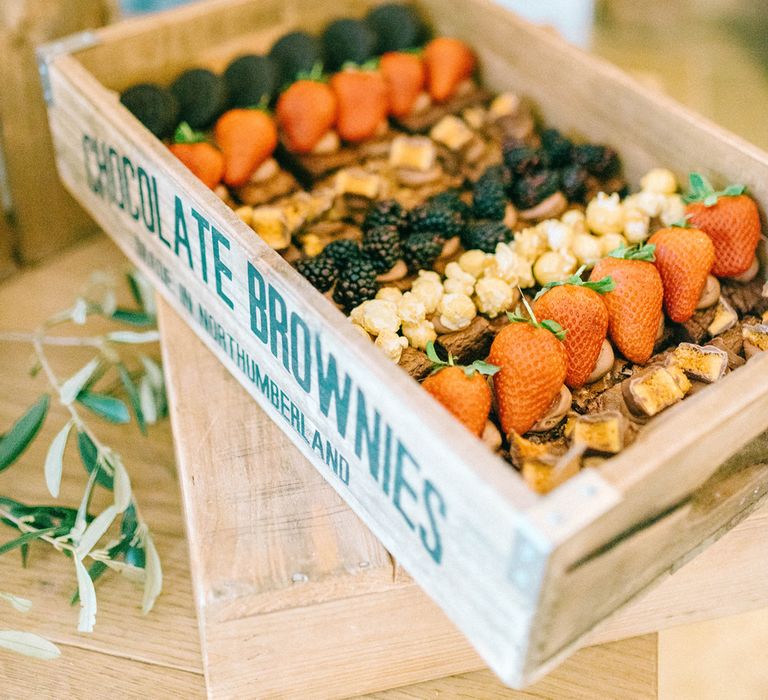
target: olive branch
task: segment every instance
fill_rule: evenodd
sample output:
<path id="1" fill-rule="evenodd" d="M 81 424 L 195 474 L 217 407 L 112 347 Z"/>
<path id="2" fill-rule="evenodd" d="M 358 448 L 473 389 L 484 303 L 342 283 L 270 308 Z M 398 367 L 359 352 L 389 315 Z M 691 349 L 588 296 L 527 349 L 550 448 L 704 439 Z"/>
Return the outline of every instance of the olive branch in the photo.
<path id="1" fill-rule="evenodd" d="M 76 436 L 77 450 L 88 478 L 78 507 L 27 505 L 0 494 L 0 522 L 16 530 L 18 536 L 0 545 L 0 555 L 18 549 L 25 567 L 31 542 L 44 542 L 73 560 L 77 588 L 71 602 L 80 604 L 78 631 L 91 632 L 96 622 L 97 604 L 94 582 L 110 568 L 143 585 L 142 611 L 149 613 L 162 589 L 162 568 L 149 527 L 143 519 L 120 455 L 101 441 L 85 419 L 85 411 L 114 424 L 130 423 L 132 413 L 142 433 L 167 414 L 164 381 L 160 365 L 141 351 L 124 358 L 128 350 L 158 341 L 154 301 L 151 287 L 137 272 L 130 272 L 126 277 L 137 308 L 124 308 L 117 306 L 114 279 L 96 272 L 83 294 L 68 308 L 52 316 L 32 332 L 0 332 L 0 342 L 27 343 L 33 348 L 34 362 L 29 374 L 43 373 L 50 388 L 0 438 L 0 473 L 8 468 L 26 451 L 44 425 L 52 398 L 67 410 L 69 416 L 49 445 L 43 467 L 47 487 L 51 496 L 58 499 L 63 469 L 63 459 L 73 431 Z M 29 633 L 0 629 L 0 646 L 41 658 L 55 658 L 59 652 L 50 642 Z M 95 355 L 68 379 L 59 377 L 46 351 L 51 347 L 94 348 Z M 66 336 L 51 334 L 52 329 L 67 324 L 84 326 L 92 315 L 120 323 L 123 327 L 94 336 Z M 112 503 L 97 515 L 89 512 L 92 497 L 97 486 L 112 493 Z M 26 612 L 32 603 L 9 593 L 0 593 L 17 611 Z M 110 378 L 114 381 L 107 389 L 96 390 Z M 117 533 L 103 543 L 112 528 Z"/>

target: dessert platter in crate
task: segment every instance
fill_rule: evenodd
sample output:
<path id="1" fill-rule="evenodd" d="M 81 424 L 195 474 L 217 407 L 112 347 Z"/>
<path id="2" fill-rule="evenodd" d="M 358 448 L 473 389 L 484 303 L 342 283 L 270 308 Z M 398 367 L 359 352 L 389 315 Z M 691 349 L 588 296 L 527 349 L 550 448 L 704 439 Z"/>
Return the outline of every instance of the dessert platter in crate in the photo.
<path id="1" fill-rule="evenodd" d="M 768 156 L 559 39 L 484 1 L 402 4 L 343 3 L 333 11 L 307 3 L 263 3 L 229 0 L 118 25 L 40 52 L 59 169 L 64 182 L 240 381 L 452 619 L 505 682 L 523 685 L 547 670 L 598 622 L 748 512 L 766 491 L 765 474 L 757 470 L 739 493 L 704 514 L 695 508 L 733 468 L 719 465 L 768 426 L 768 307 L 763 228 L 768 192 Z"/>

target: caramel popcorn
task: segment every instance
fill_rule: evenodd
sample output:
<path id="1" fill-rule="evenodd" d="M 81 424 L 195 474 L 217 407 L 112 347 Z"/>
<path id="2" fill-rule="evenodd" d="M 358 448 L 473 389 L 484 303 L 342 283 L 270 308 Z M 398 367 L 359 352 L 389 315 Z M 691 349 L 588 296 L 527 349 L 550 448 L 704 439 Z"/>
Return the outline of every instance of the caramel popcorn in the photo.
<path id="1" fill-rule="evenodd" d="M 439 319 L 441 324 L 452 331 L 457 331 L 467 327 L 475 317 L 477 313 L 475 305 L 471 298 L 464 294 L 454 293 L 450 293 L 443 296 L 438 306 Z"/>
<path id="2" fill-rule="evenodd" d="M 411 289 L 412 294 L 418 298 L 424 305 L 427 314 L 434 313 L 444 293 L 443 285 L 438 274 L 431 271 L 420 271 L 418 277 L 413 283 Z"/>
<path id="3" fill-rule="evenodd" d="M 642 191 L 644 191 L 662 194 L 674 194 L 678 188 L 678 184 L 674 175 L 670 170 L 663 168 L 654 168 L 641 178 L 640 182 Z"/>
<path id="4" fill-rule="evenodd" d="M 403 295 L 402 292 L 399 288 L 391 286 L 381 287 L 377 292 L 375 298 L 382 300 L 390 301 L 397 304 Z"/>
<path id="5" fill-rule="evenodd" d="M 624 235 L 629 243 L 633 244 L 645 241 L 649 235 L 649 230 L 650 220 L 648 215 L 639 209 L 625 207 Z"/>
<path id="6" fill-rule="evenodd" d="M 401 357 L 403 349 L 408 346 L 408 341 L 405 337 L 401 336 L 396 333 L 389 330 L 385 330 L 379 334 L 374 343 L 379 348 L 383 351 L 386 356 L 390 358 L 393 362 L 398 363 Z"/>
<path id="7" fill-rule="evenodd" d="M 400 327 L 400 320 L 397 310 L 397 306 L 394 302 L 380 299 L 372 299 L 364 302 L 350 312 L 351 321 L 361 326 L 370 334 L 376 336 L 385 331 L 396 333 Z"/>
<path id="8" fill-rule="evenodd" d="M 429 342 L 436 340 L 437 334 L 431 321 L 425 319 L 417 323 L 413 324 L 407 323 L 403 323 L 401 331 L 412 347 L 422 350 L 426 349 Z"/>
<path id="9" fill-rule="evenodd" d="M 588 265 L 594 265 L 602 256 L 602 250 L 601 239 L 586 233 L 579 233 L 574 238 L 571 251 L 576 258 L 579 264 Z"/>
<path id="10" fill-rule="evenodd" d="M 458 258 L 458 264 L 464 272 L 476 278 L 481 276 L 485 268 L 491 260 L 491 256 L 481 250 L 476 249 L 465 252 Z"/>
<path id="11" fill-rule="evenodd" d="M 587 206 L 586 213 L 586 223 L 591 230 L 599 234 L 619 233 L 623 230 L 624 222 L 624 209 L 617 192 L 610 195 L 600 192 L 595 199 L 591 200 Z"/>
<path id="12" fill-rule="evenodd" d="M 670 226 L 683 220 L 686 214 L 686 207 L 681 196 L 677 194 L 673 194 L 666 198 L 661 210 L 660 215 L 661 223 L 665 226 Z"/>
<path id="13" fill-rule="evenodd" d="M 405 292 L 397 302 L 397 313 L 402 323 L 416 324 L 425 319 L 426 313 L 426 308 L 423 302 L 412 292 Z"/>
<path id="14" fill-rule="evenodd" d="M 501 279 L 489 277 L 485 277 L 477 281 L 475 288 L 475 301 L 479 312 L 485 314 L 492 319 L 508 310 L 514 304 L 517 290 Z"/>
<path id="15" fill-rule="evenodd" d="M 556 281 L 560 281 L 564 279 L 575 272 L 577 263 L 576 259 L 573 255 L 566 251 L 554 252 L 556 251 L 548 251 L 538 258 L 533 267 L 533 272 L 537 282 L 542 286 Z"/>
<path id="16" fill-rule="evenodd" d="M 471 296 L 474 290 L 475 277 L 463 270 L 457 262 L 452 262 L 447 265 L 445 270 L 446 278 L 444 282 L 444 288 L 446 293 L 457 293 Z"/>
<path id="17" fill-rule="evenodd" d="M 521 256 L 530 260 L 534 260 L 547 250 L 547 240 L 545 235 L 535 227 L 531 227 L 515 234 L 514 239 L 514 251 Z"/>

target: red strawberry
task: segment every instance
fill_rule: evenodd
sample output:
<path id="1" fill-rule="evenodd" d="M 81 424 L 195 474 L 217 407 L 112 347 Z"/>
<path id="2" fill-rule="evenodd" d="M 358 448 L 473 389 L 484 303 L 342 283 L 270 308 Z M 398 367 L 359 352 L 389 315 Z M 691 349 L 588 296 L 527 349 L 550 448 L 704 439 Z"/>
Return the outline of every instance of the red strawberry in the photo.
<path id="1" fill-rule="evenodd" d="M 485 362 L 478 361 L 466 367 L 453 364 L 453 359 L 450 355 L 447 363 L 439 359 L 435 351 L 434 345 L 431 341 L 427 347 L 427 354 L 435 366 L 434 372 L 422 382 L 422 386 L 475 435 L 481 436 L 489 416 L 492 400 L 491 391 L 483 375 L 494 375 L 499 369 Z"/>
<path id="2" fill-rule="evenodd" d="M 223 179 L 228 186 L 237 187 L 246 183 L 254 171 L 267 159 L 272 155 L 277 144 L 277 131 L 273 119 L 266 113 L 259 109 L 236 108 L 225 112 L 217 121 L 214 128 L 214 136 L 224 155 L 225 161 L 225 171 Z"/>
<path id="3" fill-rule="evenodd" d="M 453 97 L 457 88 L 461 83 L 472 75 L 476 62 L 475 56 L 470 47 L 460 40 L 449 37 L 437 37 L 427 44 L 424 53 L 424 62 L 426 67 L 428 90 L 431 97 L 438 102 L 443 102 Z"/>
<path id="4" fill-rule="evenodd" d="M 667 314 L 672 321 L 683 324 L 692 317 L 715 259 L 715 248 L 709 237 L 698 228 L 671 227 L 658 230 L 649 240 L 650 244 L 655 245 L 655 263 L 662 280 L 664 291 L 664 303 Z"/>
<path id="5" fill-rule="evenodd" d="M 296 153 L 309 153 L 319 141 L 335 124 L 337 112 L 337 101 L 334 92 L 327 84 L 312 80 L 304 79 L 294 83 L 280 95 L 276 107 L 276 115 L 279 125 L 285 136 L 289 150 Z"/>
<path id="6" fill-rule="evenodd" d="M 506 436 L 512 433 L 524 434 L 540 419 L 546 414 L 562 387 L 567 374 L 567 355 L 561 339 L 563 330 L 552 321 L 535 322 L 535 317 L 532 322 L 523 321 L 510 323 L 499 332 L 493 341 L 488 359 L 491 364 L 501 367 L 493 381 L 499 418 Z"/>
<path id="7" fill-rule="evenodd" d="M 213 189 L 220 183 L 224 173 L 225 165 L 224 157 L 220 151 L 211 144 L 204 141 L 204 136 L 198 132 L 194 132 L 186 122 L 182 122 L 176 130 L 175 142 L 169 146 L 170 151 L 193 173 L 209 188 Z"/>
<path id="8" fill-rule="evenodd" d="M 732 185 L 721 192 L 715 192 L 710 183 L 699 173 L 690 173 L 691 193 L 686 196 L 688 220 L 712 239 L 715 251 L 715 260 L 711 273 L 719 277 L 735 277 L 747 271 L 753 261 L 761 233 L 761 225 L 757 206 L 751 198 L 743 193 L 745 188 L 739 185 Z"/>
<path id="9" fill-rule="evenodd" d="M 619 248 L 609 256 L 598 261 L 590 276 L 591 281 L 610 276 L 615 284 L 615 289 L 602 297 L 609 311 L 609 335 L 619 350 L 629 361 L 643 365 L 652 355 L 662 315 L 663 289 L 661 278 L 653 262 L 654 247 L 648 244 L 630 248 Z"/>
<path id="10" fill-rule="evenodd" d="M 335 74 L 330 81 L 330 85 L 337 97 L 338 109 L 337 130 L 343 141 L 358 142 L 366 140 L 374 136 L 380 126 L 386 119 L 388 111 L 387 85 L 381 73 L 376 71 L 349 69 Z"/>
<path id="11" fill-rule="evenodd" d="M 610 277 L 594 282 L 583 282 L 578 273 L 563 282 L 548 285 L 536 299 L 533 309 L 537 317 L 552 319 L 568 331 L 563 342 L 568 358 L 567 371 L 565 382 L 572 389 L 583 385 L 594 369 L 607 334 L 609 323 L 608 311 L 601 295 L 611 291 L 614 287 L 613 281 Z"/>
<path id="12" fill-rule="evenodd" d="M 404 117 L 410 113 L 417 98 L 424 88 L 426 80 L 426 71 L 421 57 L 412 53 L 400 52 L 388 52 L 381 57 L 379 66 L 388 88 L 389 113 L 396 117 Z"/>

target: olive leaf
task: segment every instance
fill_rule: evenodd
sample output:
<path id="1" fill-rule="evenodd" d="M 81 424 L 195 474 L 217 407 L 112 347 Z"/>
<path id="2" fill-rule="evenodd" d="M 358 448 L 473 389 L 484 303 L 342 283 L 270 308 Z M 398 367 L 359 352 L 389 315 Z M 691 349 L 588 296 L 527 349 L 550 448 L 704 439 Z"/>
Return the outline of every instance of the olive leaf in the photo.
<path id="1" fill-rule="evenodd" d="M 118 454 L 111 453 L 107 459 L 113 470 L 113 481 L 114 503 L 118 513 L 122 513 L 127 509 L 131 502 L 132 494 L 132 487 L 126 470 Z"/>
<path id="2" fill-rule="evenodd" d="M 26 656 L 42 660 L 50 660 L 58 658 L 61 653 L 58 647 L 49 641 L 37 635 L 31 633 L 11 630 L 0 630 L 0 648 L 4 648 Z"/>
<path id="3" fill-rule="evenodd" d="M 153 326 L 155 322 L 155 318 L 142 311 L 137 311 L 118 307 L 111 315 L 111 319 L 137 327 Z"/>
<path id="4" fill-rule="evenodd" d="M 69 420 L 54 438 L 49 447 L 46 457 L 44 467 L 44 473 L 47 487 L 51 495 L 55 498 L 59 496 L 63 465 L 63 458 L 68 437 L 73 424 L 72 420 Z"/>
<path id="5" fill-rule="evenodd" d="M 141 432 L 146 435 L 147 433 L 146 423 L 141 405 L 138 389 L 126 366 L 121 362 L 116 365 L 122 383 L 128 397 L 139 427 Z"/>
<path id="6" fill-rule="evenodd" d="M 158 364 L 148 356 L 141 354 L 140 359 L 144 367 L 152 388 L 157 389 L 162 389 L 164 385 L 164 378 L 162 370 Z"/>
<path id="7" fill-rule="evenodd" d="M 43 529 L 24 533 L 23 535 L 0 546 L 0 555 L 28 543 L 45 535 L 64 534 L 59 527 L 50 527 Z"/>
<path id="8" fill-rule="evenodd" d="M 10 466 L 21 455 L 37 434 L 43 423 L 47 414 L 50 396 L 44 393 L 38 400 L 11 428 L 7 433 L 0 438 L 0 472 Z"/>
<path id="9" fill-rule="evenodd" d="M 110 341 L 120 343 L 137 344 L 158 342 L 160 337 L 159 332 L 155 330 L 138 332 L 134 331 L 114 331 L 106 334 L 106 338 Z"/>
<path id="10" fill-rule="evenodd" d="M 99 364 L 99 358 L 93 358 L 84 366 L 62 384 L 59 391 L 61 403 L 65 405 L 71 405 L 81 392 L 84 386 L 91 376 L 96 370 Z"/>
<path id="11" fill-rule="evenodd" d="M 29 600 L 7 592 L 0 592 L 0 600 L 6 600 L 13 608 L 19 612 L 26 613 L 31 609 L 33 603 Z"/>
<path id="12" fill-rule="evenodd" d="M 81 391 L 77 397 L 77 402 L 97 415 L 112 423 L 119 424 L 125 424 L 130 422 L 130 414 L 127 406 L 121 399 L 105 394 L 87 391 Z"/>
<path id="13" fill-rule="evenodd" d="M 113 480 L 112 475 L 107 473 L 103 467 L 99 458 L 97 448 L 86 432 L 82 431 L 78 431 L 78 445 L 82 463 L 89 474 L 96 471 L 96 481 L 101 485 L 110 490 L 113 488 Z"/>
<path id="14" fill-rule="evenodd" d="M 144 568 L 146 573 L 142 605 L 142 610 L 143 614 L 147 614 L 153 607 L 156 599 L 162 590 L 163 582 L 163 575 L 160 560 L 150 533 L 146 532 L 143 537 L 143 541 L 146 559 Z"/>
<path id="15" fill-rule="evenodd" d="M 115 505 L 110 505 L 93 520 L 88 526 L 82 535 L 76 550 L 76 557 L 82 559 L 87 556 L 107 531 L 114 521 L 119 512 Z"/>
<path id="16" fill-rule="evenodd" d="M 88 303 L 80 296 L 76 301 L 71 311 L 71 318 L 74 323 L 78 325 L 84 325 L 87 319 L 88 309 Z"/>
<path id="17" fill-rule="evenodd" d="M 139 395 L 141 408 L 145 422 L 150 425 L 154 425 L 158 419 L 158 413 L 155 395 L 147 374 L 141 378 L 139 385 Z"/>
<path id="18" fill-rule="evenodd" d="M 78 584 L 78 591 L 81 610 L 78 623 L 78 631 L 85 632 L 92 632 L 95 622 L 97 611 L 97 603 L 94 584 L 80 558 L 76 554 L 73 558 Z"/>

